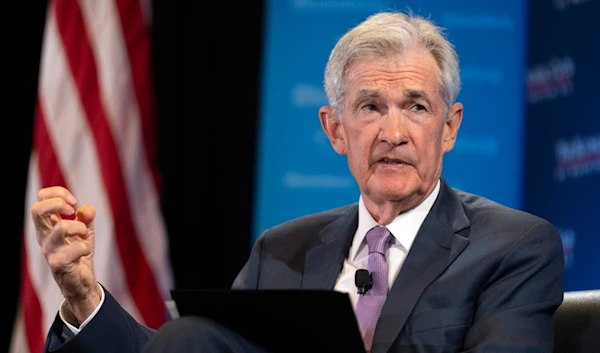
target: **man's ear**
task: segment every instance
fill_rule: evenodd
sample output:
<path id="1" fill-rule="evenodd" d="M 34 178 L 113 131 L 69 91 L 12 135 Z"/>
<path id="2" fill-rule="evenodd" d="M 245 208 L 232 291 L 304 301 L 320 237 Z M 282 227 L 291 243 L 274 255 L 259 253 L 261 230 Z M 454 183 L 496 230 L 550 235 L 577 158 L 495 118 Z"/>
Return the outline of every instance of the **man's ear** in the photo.
<path id="1" fill-rule="evenodd" d="M 331 144 L 334 150 L 339 154 L 346 154 L 346 137 L 342 125 L 341 119 L 336 115 L 331 107 L 327 106 L 324 106 L 319 109 L 319 116 L 321 125 Z"/>
<path id="2" fill-rule="evenodd" d="M 443 146 L 444 152 L 448 152 L 452 150 L 455 144 L 458 132 L 462 121 L 463 113 L 463 105 L 460 103 L 455 103 L 451 108 L 447 120 L 444 124 L 443 139 Z"/>

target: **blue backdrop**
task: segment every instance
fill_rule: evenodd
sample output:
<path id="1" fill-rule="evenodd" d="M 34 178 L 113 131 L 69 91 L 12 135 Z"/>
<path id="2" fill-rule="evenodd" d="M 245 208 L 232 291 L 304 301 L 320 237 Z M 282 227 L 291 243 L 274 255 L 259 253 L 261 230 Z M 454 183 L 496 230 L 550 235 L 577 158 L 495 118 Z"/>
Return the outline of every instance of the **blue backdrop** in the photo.
<path id="1" fill-rule="evenodd" d="M 600 230 L 600 118 L 596 104 L 598 100 L 600 28 L 594 18 L 600 13 L 600 2 L 585 0 L 554 0 L 529 2 L 520 0 L 492 1 L 468 0 L 444 1 L 429 0 L 409 1 L 291 0 L 267 0 L 265 19 L 256 195 L 255 199 L 253 240 L 266 228 L 298 216 L 357 201 L 358 189 L 348 170 L 345 157 L 335 154 L 320 127 L 317 112 L 319 107 L 327 103 L 322 85 L 324 68 L 331 49 L 342 34 L 372 13 L 389 8 L 412 11 L 430 18 L 445 29 L 459 53 L 463 86 L 459 99 L 465 106 L 464 118 L 455 149 L 446 155 L 443 174 L 453 186 L 488 197 L 503 204 L 528 211 L 546 218 L 559 228 L 565 249 L 565 290 L 600 288 Z"/>
<path id="2" fill-rule="evenodd" d="M 600 288 L 600 155 L 600 118 L 598 107 L 600 96 L 600 72 L 597 67 L 600 62 L 600 27 L 597 20 L 600 13 L 600 2 L 584 0 L 555 0 L 551 1 L 532 1 L 530 31 L 530 39 L 527 81 L 527 122 L 526 159 L 524 193 L 524 208 L 549 220 L 559 228 L 563 241 L 566 262 L 565 275 L 565 288 L 569 290 Z"/>

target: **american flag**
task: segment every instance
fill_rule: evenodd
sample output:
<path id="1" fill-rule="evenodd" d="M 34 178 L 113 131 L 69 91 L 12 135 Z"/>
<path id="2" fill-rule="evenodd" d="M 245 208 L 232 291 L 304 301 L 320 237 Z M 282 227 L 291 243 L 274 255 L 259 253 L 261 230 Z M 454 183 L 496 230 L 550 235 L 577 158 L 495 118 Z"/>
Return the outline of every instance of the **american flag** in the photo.
<path id="1" fill-rule="evenodd" d="M 45 24 L 34 122 L 33 141 L 28 174 L 24 231 L 22 250 L 20 298 L 11 343 L 11 352 L 28 353 L 41 353 L 47 333 L 63 300 L 36 239 L 30 209 L 40 188 L 60 184 L 71 190 L 79 202 L 92 204 L 96 209 L 96 242 L 94 267 L 97 278 L 130 314 L 146 325 L 156 328 L 166 320 L 165 300 L 172 285 L 172 276 L 168 255 L 168 243 L 160 203 L 160 187 L 155 158 L 153 83 L 151 77 L 150 44 L 151 9 L 149 0 L 49 0 Z"/>

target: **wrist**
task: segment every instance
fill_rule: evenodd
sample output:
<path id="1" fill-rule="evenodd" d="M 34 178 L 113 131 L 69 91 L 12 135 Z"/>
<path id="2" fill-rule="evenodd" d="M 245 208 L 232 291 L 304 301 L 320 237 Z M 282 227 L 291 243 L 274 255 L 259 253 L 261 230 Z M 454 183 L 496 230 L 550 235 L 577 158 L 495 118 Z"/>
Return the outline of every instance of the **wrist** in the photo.
<path id="1" fill-rule="evenodd" d="M 78 328 L 96 309 L 100 304 L 103 295 L 101 286 L 99 284 L 86 295 L 82 298 L 66 298 L 62 308 L 64 319 L 70 324 Z"/>

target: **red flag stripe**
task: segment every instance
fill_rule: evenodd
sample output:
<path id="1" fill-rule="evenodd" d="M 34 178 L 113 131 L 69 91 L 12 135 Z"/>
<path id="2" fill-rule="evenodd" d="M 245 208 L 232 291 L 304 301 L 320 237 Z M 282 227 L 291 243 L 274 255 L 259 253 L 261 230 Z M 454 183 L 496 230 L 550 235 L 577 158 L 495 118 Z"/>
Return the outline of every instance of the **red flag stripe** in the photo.
<path id="1" fill-rule="evenodd" d="M 156 142 L 154 136 L 155 127 L 154 122 L 153 89 L 150 66 L 149 56 L 145 54 L 150 52 L 150 36 L 149 29 L 145 22 L 140 1 L 136 0 L 116 0 L 120 21 L 129 59 L 129 63 L 134 89 L 136 99 L 138 104 L 141 121 L 141 126 L 147 162 L 152 174 L 155 184 L 155 188 L 160 193 L 160 178 L 159 176 L 156 155 Z"/>
<path id="2" fill-rule="evenodd" d="M 72 71 L 75 84 L 78 89 L 83 108 L 95 141 L 102 177 L 104 183 L 114 222 L 114 230 L 119 251 L 125 270 L 125 274 L 130 291 L 145 323 L 151 327 L 157 327 L 165 321 L 165 312 L 155 309 L 165 306 L 152 271 L 146 259 L 139 243 L 135 229 L 131 219 L 130 204 L 128 198 L 119 161 L 119 155 L 102 104 L 94 59 L 79 6 L 76 1 L 56 1 L 55 6 L 55 14 L 59 32 L 63 42 L 67 60 Z"/>
<path id="3" fill-rule="evenodd" d="M 43 331 L 42 322 L 42 309 L 36 292 L 31 281 L 29 274 L 28 261 L 25 241 L 23 238 L 21 253 L 21 274 L 22 272 L 20 289 L 21 293 L 21 300 L 20 304 L 23 314 L 23 319 L 27 328 L 26 337 L 26 341 L 30 352 L 35 353 L 41 353 L 43 349 L 45 334 Z"/>
<path id="4" fill-rule="evenodd" d="M 35 111 L 34 130 L 33 145 L 38 158 L 39 178 L 41 187 L 46 187 L 58 185 L 69 189 L 61 170 L 54 148 L 45 123 L 44 114 L 38 97 Z"/>

